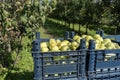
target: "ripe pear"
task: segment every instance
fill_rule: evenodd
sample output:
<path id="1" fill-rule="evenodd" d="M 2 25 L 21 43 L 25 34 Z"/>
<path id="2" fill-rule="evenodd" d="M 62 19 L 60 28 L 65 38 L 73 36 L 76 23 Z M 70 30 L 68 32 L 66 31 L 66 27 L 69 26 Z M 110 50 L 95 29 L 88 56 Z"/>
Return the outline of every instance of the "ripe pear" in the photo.
<path id="1" fill-rule="evenodd" d="M 78 47 L 73 46 L 72 49 L 72 50 L 76 50 Z"/>
<path id="2" fill-rule="evenodd" d="M 98 50 L 99 50 L 100 44 L 95 44 L 95 49 Z"/>
<path id="3" fill-rule="evenodd" d="M 96 39 L 95 42 L 95 44 L 100 44 L 101 42 L 100 41 Z"/>
<path id="4" fill-rule="evenodd" d="M 58 74 L 54 74 L 55 77 L 56 75 L 56 77 L 60 75 Z"/>
<path id="5" fill-rule="evenodd" d="M 114 43 L 116 49 L 120 49 L 120 46 L 116 43 Z"/>
<path id="6" fill-rule="evenodd" d="M 40 44 L 41 49 L 42 48 L 47 47 L 47 42 L 43 42 L 41 43 Z"/>
<path id="7" fill-rule="evenodd" d="M 92 36 L 94 37 L 92 38 L 97 39 L 101 37 L 99 34 L 96 34 Z"/>
<path id="8" fill-rule="evenodd" d="M 40 49 L 42 50 L 40 51 L 44 52 L 48 52 L 50 50 L 46 47 L 44 47 Z"/>
<path id="9" fill-rule="evenodd" d="M 56 46 L 57 44 L 53 42 L 54 43 L 49 44 L 49 48 Z"/>
<path id="10" fill-rule="evenodd" d="M 114 60 L 116 55 L 115 53 L 108 53 L 110 54 L 106 54 L 105 57 L 105 61 L 112 60 Z"/>
<path id="11" fill-rule="evenodd" d="M 70 46 L 72 50 L 76 50 L 79 46 L 79 42 L 78 44 L 76 41 L 72 41 L 74 42 L 71 42 L 71 46 Z"/>
<path id="12" fill-rule="evenodd" d="M 49 42 L 49 47 L 50 49 L 55 46 L 57 46 L 56 40 L 54 39 L 50 39 Z"/>
<path id="13" fill-rule="evenodd" d="M 79 35 L 75 35 L 73 38 L 73 40 L 76 40 L 81 37 Z"/>
<path id="14" fill-rule="evenodd" d="M 66 56 L 60 56 L 61 59 L 64 60 L 66 59 Z"/>
<path id="15" fill-rule="evenodd" d="M 70 61 L 70 64 L 74 64 L 76 62 L 74 61 Z"/>
<path id="16" fill-rule="evenodd" d="M 57 45 L 58 44 L 62 41 L 58 39 L 56 41 Z"/>
<path id="17" fill-rule="evenodd" d="M 66 46 L 68 45 L 64 42 L 62 42 L 57 45 L 60 50 L 62 46 Z"/>
<path id="18" fill-rule="evenodd" d="M 56 40 L 51 38 L 49 41 L 49 44 L 56 43 Z"/>
<path id="19" fill-rule="evenodd" d="M 89 42 L 87 40 L 86 42 L 86 46 L 88 49 L 89 46 Z"/>
<path id="20" fill-rule="evenodd" d="M 84 38 L 88 35 L 82 35 L 82 38 Z"/>
<path id="21" fill-rule="evenodd" d="M 92 40 L 94 38 L 92 36 L 88 35 L 85 37 L 86 41 Z"/>
<path id="22" fill-rule="evenodd" d="M 79 38 L 78 37 L 76 41 L 79 43 L 81 42 L 79 41 L 83 38 L 80 37 Z"/>
<path id="23" fill-rule="evenodd" d="M 107 38 L 102 40 L 104 41 L 102 43 L 106 44 L 105 45 L 110 42 L 113 42 L 109 39 Z"/>
<path id="24" fill-rule="evenodd" d="M 68 40 L 64 40 L 62 41 L 66 43 L 67 46 L 69 43 L 69 41 Z"/>
<path id="25" fill-rule="evenodd" d="M 101 37 L 100 37 L 95 40 L 100 40 L 98 41 L 103 42 L 103 38 Z"/>
<path id="26" fill-rule="evenodd" d="M 67 62 L 66 61 L 62 61 L 62 64 L 67 64 Z"/>
<path id="27" fill-rule="evenodd" d="M 50 51 L 59 51 L 59 50 L 58 46 L 54 46 L 50 48 Z"/>
<path id="28" fill-rule="evenodd" d="M 67 46 L 62 46 L 60 50 L 61 51 L 67 51 L 71 49 L 66 45 Z"/>
<path id="29" fill-rule="evenodd" d="M 59 56 L 54 56 L 53 59 L 56 60 L 61 60 L 61 57 Z"/>
<path id="30" fill-rule="evenodd" d="M 106 49 L 106 48 L 104 44 L 100 44 L 100 45 L 99 49 L 102 50 Z"/>
<path id="31" fill-rule="evenodd" d="M 105 45 L 107 49 L 115 49 L 115 47 L 114 43 L 110 42 L 109 42 Z"/>
<path id="32" fill-rule="evenodd" d="M 71 46 L 76 47 L 80 46 L 79 45 L 76 41 L 72 41 L 74 42 L 71 42 Z"/>

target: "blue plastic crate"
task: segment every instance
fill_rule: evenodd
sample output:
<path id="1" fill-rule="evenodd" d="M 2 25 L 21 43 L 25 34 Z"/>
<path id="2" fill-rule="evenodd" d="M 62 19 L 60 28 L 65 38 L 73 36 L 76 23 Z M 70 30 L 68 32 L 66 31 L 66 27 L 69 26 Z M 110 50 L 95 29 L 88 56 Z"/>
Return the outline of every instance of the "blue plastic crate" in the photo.
<path id="1" fill-rule="evenodd" d="M 70 51 L 54 52 L 44 52 L 44 53 L 40 51 L 40 43 L 46 41 L 50 40 L 48 39 L 41 39 L 40 37 L 40 33 L 36 33 L 36 40 L 33 41 L 32 56 L 33 56 L 34 64 L 34 80 L 86 80 L 86 52 L 87 54 L 86 50 L 86 46 L 85 39 L 83 39 L 82 38 L 81 43 L 80 45 L 82 46 L 78 47 L 81 49 L 74 51 Z M 74 34 L 73 32 L 71 36 L 68 32 L 65 34 L 65 38 L 59 38 L 59 39 L 63 40 L 65 39 L 69 39 L 70 41 L 70 37 L 72 38 Z M 60 59 L 58 58 L 62 56 L 64 56 L 67 58 L 60 58 Z"/>
<path id="2" fill-rule="evenodd" d="M 41 39 L 40 37 L 40 33 L 37 33 L 36 36 L 36 40 L 33 41 L 33 45 L 32 52 L 34 63 L 34 80 L 120 80 L 120 49 L 108 50 L 95 50 L 95 45 L 94 40 L 91 40 L 90 42 L 89 49 L 86 49 L 86 46 L 85 39 L 82 39 L 80 45 L 79 50 L 73 51 L 52 52 L 50 52 L 42 53 L 40 50 L 40 43 L 45 41 L 49 41 L 49 39 Z M 102 30 L 97 32 L 97 34 L 99 34 L 104 38 L 109 38 L 113 39 L 113 41 L 119 44 L 120 40 L 120 35 L 114 35 L 104 36 L 104 32 Z M 67 39 L 71 41 L 72 41 L 73 35 L 74 37 L 74 32 L 71 33 L 67 32 L 66 32 L 64 38 L 58 38 L 62 40 Z M 66 56 L 66 58 L 60 59 L 55 59 L 55 57 L 59 57 L 62 56 Z M 115 55 L 112 57 L 108 57 L 108 53 L 109 54 Z M 107 61 L 106 59 L 107 57 Z"/>
<path id="3" fill-rule="evenodd" d="M 101 37 L 105 38 L 109 38 L 113 40 L 115 42 L 120 43 L 120 35 L 109 35 L 105 36 L 104 33 L 104 31 L 102 30 L 100 30 L 96 32 L 96 34 L 100 34 Z"/>
<path id="4" fill-rule="evenodd" d="M 120 80 L 120 49 L 112 49 L 108 50 L 110 49 L 102 50 L 95 50 L 95 44 L 94 40 L 91 40 L 89 44 L 90 44 L 89 46 L 88 55 L 86 55 L 90 58 L 86 61 L 88 61 L 88 67 L 87 72 L 88 70 L 87 74 L 88 72 L 88 80 Z M 120 40 L 120 35 L 114 35 L 104 36 L 103 31 L 97 32 L 99 34 L 104 38 L 112 38 L 114 42 L 115 42 L 119 44 Z"/>

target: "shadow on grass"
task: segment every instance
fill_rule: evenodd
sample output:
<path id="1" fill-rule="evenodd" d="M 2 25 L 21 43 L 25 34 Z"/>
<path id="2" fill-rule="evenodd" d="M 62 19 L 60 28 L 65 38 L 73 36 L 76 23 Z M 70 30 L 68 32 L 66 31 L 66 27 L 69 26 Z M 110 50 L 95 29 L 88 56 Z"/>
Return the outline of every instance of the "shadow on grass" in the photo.
<path id="1" fill-rule="evenodd" d="M 0 53 L 0 68 L 2 64 L 2 67 L 7 68 L 11 67 L 11 64 L 14 62 L 11 57 L 12 57 L 11 53 L 1 50 Z"/>
<path id="2" fill-rule="evenodd" d="M 48 31 L 46 33 L 53 35 L 55 37 L 59 37 L 57 36 L 61 37 L 65 37 L 64 36 L 65 31 L 72 31 L 70 28 L 65 26 L 58 23 L 56 23 L 48 19 L 47 18 L 45 25 L 45 29 Z"/>
<path id="3" fill-rule="evenodd" d="M 98 31 L 100 29 L 104 30 L 105 33 L 110 35 L 114 35 L 115 34 L 115 26 L 107 26 L 107 25 L 102 25 L 101 27 L 100 25 L 89 25 L 89 29 L 91 31 L 91 30 Z M 56 32 L 60 30 L 73 30 L 68 27 L 69 26 L 61 25 L 62 24 L 56 23 L 57 20 L 56 21 L 52 21 L 52 20 L 47 20 L 46 25 L 47 25 L 47 27 L 51 28 L 52 32 Z M 82 30 L 79 33 L 78 30 L 74 31 L 80 34 L 85 34 L 85 31 L 83 31 Z M 120 32 L 118 31 L 117 34 L 119 34 Z M 65 27 L 67 27 L 66 29 Z M 50 33 L 51 33 L 51 30 Z M 52 19 L 52 18 L 51 18 Z M 59 28 L 58 28 L 59 27 Z M 54 28 L 54 29 L 53 28 Z M 52 29 L 53 29 L 53 30 Z M 48 31 L 49 31 L 49 30 Z M 53 30 L 54 30 L 54 31 Z M 56 31 L 55 30 L 56 30 Z M 89 31 L 88 32 L 89 32 Z M 60 33 L 60 32 L 59 32 Z M 56 34 L 57 34 L 57 33 Z"/>
<path id="4" fill-rule="evenodd" d="M 18 72 L 10 73 L 10 74 L 6 76 L 4 80 L 33 80 L 33 72 L 23 71 L 25 72 Z"/>
<path id="5" fill-rule="evenodd" d="M 101 27 L 98 25 L 94 26 L 92 25 L 88 28 L 91 30 L 95 30 L 96 32 L 99 28 L 100 29 L 104 30 L 105 33 L 111 35 L 115 34 L 115 27 L 111 26 L 104 25 Z"/>
<path id="6" fill-rule="evenodd" d="M 72 29 L 72 27 L 66 26 L 64 24 L 60 24 L 58 20 L 58 24 L 56 19 L 55 21 L 53 18 L 53 21 L 50 17 L 50 19 L 47 19 L 45 25 L 45 27 L 43 27 L 47 30 L 47 34 L 50 34 L 54 36 L 55 37 L 59 37 L 57 36 L 61 37 L 65 37 L 64 36 L 65 31 L 73 31 L 79 34 L 79 35 L 86 34 L 86 32 L 82 30 L 80 31 L 75 28 L 77 27 L 78 29 L 78 26 L 74 26 L 74 28 L 75 30 Z M 98 27 L 93 28 L 93 26 L 91 27 L 90 25 L 89 29 L 92 30 L 93 30 L 97 31 Z M 86 28 L 85 26 L 84 28 Z M 89 32 L 89 31 L 88 30 L 88 32 Z"/>

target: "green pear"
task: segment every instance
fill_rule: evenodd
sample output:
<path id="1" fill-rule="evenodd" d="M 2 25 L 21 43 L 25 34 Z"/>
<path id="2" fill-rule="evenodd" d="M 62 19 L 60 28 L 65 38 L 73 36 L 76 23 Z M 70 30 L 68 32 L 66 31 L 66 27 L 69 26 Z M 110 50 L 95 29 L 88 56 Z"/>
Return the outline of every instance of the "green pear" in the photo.
<path id="1" fill-rule="evenodd" d="M 40 44 L 41 49 L 42 48 L 47 47 L 47 42 L 43 42 L 41 43 Z"/>
<path id="2" fill-rule="evenodd" d="M 40 49 L 42 50 L 40 51 L 44 52 L 48 52 L 50 50 L 46 47 L 44 47 Z"/>

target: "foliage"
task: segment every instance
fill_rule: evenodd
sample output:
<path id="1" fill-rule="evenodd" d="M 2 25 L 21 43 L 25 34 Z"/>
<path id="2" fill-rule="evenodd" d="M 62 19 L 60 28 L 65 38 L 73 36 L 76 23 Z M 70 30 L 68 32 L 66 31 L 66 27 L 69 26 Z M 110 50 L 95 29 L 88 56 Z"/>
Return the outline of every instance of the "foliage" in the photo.
<path id="1" fill-rule="evenodd" d="M 31 39 L 27 45 L 30 47 L 31 41 L 33 37 L 34 32 L 36 32 L 40 26 L 43 26 L 45 22 L 46 18 L 50 12 L 51 13 L 55 8 L 56 4 L 56 0 L 24 0 L 5 0 L 0 2 L 0 67 L 9 67 L 12 62 L 13 64 L 13 61 L 9 60 L 12 52 L 14 51 L 18 53 L 23 48 L 21 47 L 25 45 L 21 45 L 23 36 L 26 36 Z M 5 59 L 8 59 L 8 62 L 5 62 Z"/>
<path id="2" fill-rule="evenodd" d="M 120 4 L 119 6 L 120 1 L 118 0 L 58 0 L 58 3 L 55 11 L 53 11 L 53 13 L 49 16 L 52 18 L 53 18 L 57 19 L 62 20 L 70 24 L 71 23 L 78 23 L 80 25 L 86 25 L 86 28 L 91 28 L 90 27 L 91 25 L 96 26 L 97 26 L 98 30 L 100 27 L 101 29 L 104 27 L 101 27 L 105 25 L 112 26 L 117 26 L 118 29 L 119 27 L 119 15 L 120 17 L 119 11 L 120 7 L 119 9 Z M 85 29 L 87 30 L 89 29 Z M 117 32 L 119 32 L 118 30 Z"/>

